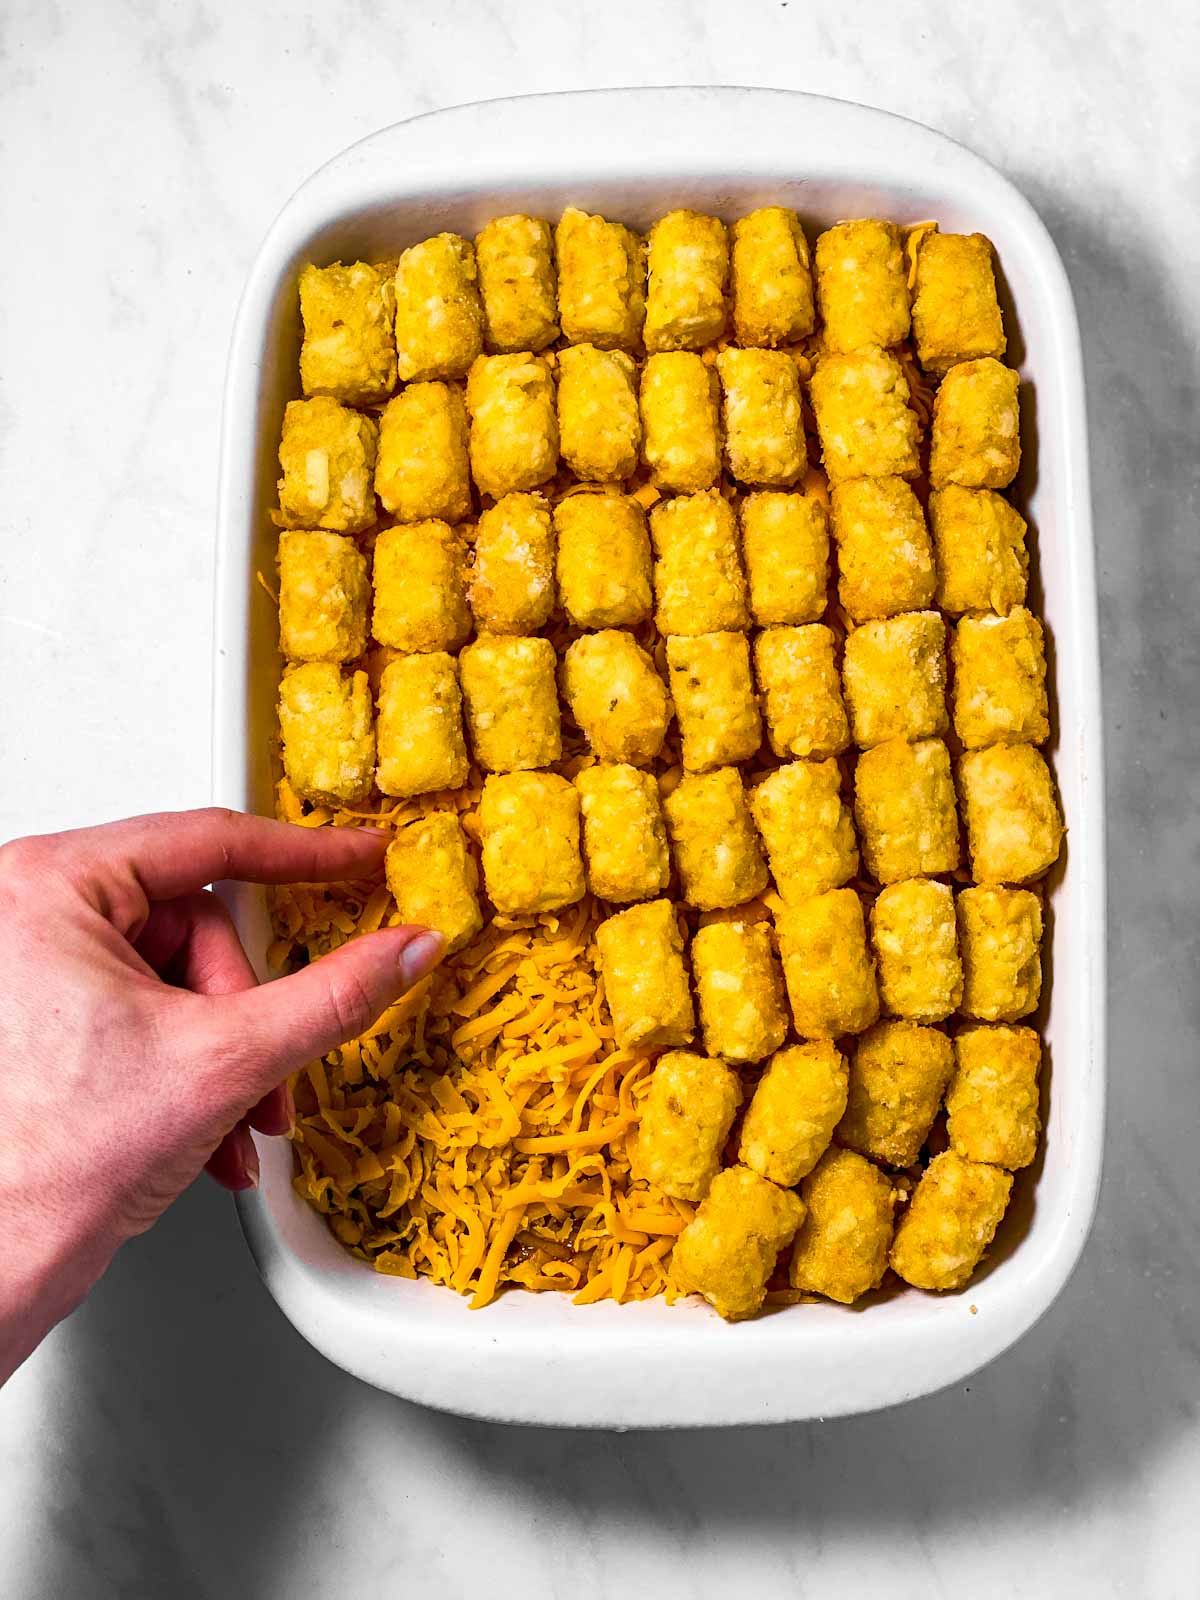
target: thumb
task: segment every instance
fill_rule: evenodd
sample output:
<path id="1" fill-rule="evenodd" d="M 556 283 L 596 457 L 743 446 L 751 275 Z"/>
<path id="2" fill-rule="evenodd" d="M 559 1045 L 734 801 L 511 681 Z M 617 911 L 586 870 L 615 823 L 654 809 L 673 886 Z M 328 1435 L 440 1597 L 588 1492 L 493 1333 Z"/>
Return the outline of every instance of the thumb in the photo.
<path id="1" fill-rule="evenodd" d="M 445 951 L 442 935 L 424 928 L 408 926 L 382 930 L 353 939 L 295 974 L 276 979 L 239 994 L 214 997 L 211 1002 L 219 1036 L 216 1059 L 237 1062 L 240 1079 L 233 1091 L 249 1105 L 295 1069 L 361 1033 L 390 1005 L 436 965 Z"/>

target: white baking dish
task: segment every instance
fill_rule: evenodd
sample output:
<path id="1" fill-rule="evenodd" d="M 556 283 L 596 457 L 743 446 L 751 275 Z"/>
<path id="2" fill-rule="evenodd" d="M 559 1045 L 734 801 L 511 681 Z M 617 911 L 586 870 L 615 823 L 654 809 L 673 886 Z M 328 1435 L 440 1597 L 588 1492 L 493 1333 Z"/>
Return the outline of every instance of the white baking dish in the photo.
<path id="1" fill-rule="evenodd" d="M 1056 248 L 1025 199 L 984 161 L 928 129 L 876 111 L 803 94 L 740 88 L 677 89 L 562 94 L 457 107 L 384 130 L 337 157 L 303 185 L 274 223 L 255 261 L 236 322 L 225 400 L 219 518 L 214 766 L 216 799 L 228 806 L 270 811 L 269 741 L 277 672 L 274 611 L 253 580 L 273 565 L 276 447 L 284 401 L 295 394 L 299 336 L 295 281 L 302 262 L 382 257 L 443 228 L 471 234 L 490 216 L 520 210 L 554 218 L 568 201 L 642 227 L 671 206 L 689 205 L 730 219 L 765 201 L 793 205 L 813 229 L 845 216 L 881 214 L 903 222 L 934 216 L 946 230 L 985 232 L 995 243 L 1008 287 L 1011 358 L 1022 367 L 1026 464 L 1018 494 L 1034 528 L 1057 700 L 1056 769 L 1071 837 L 1052 897 L 1045 1148 L 1036 1169 L 1019 1176 L 1013 1206 L 986 1269 L 966 1292 L 941 1298 L 903 1291 L 859 1311 L 813 1304 L 730 1327 L 696 1304 L 573 1305 L 560 1296 L 511 1293 L 480 1313 L 446 1290 L 378 1275 L 348 1256 L 290 1187 L 291 1151 L 283 1140 L 262 1141 L 262 1187 L 239 1202 L 246 1236 L 271 1293 L 301 1333 L 336 1364 L 382 1388 L 450 1411 L 527 1422 L 625 1427 L 778 1421 L 872 1410 L 958 1381 L 1011 1345 L 1048 1307 L 1074 1267 L 1089 1228 L 1098 1184 L 1103 1130 L 1104 958 L 1103 786 L 1095 598 L 1081 355 L 1071 294 Z M 252 954 L 265 948 L 265 913 L 256 893 L 235 891 L 235 909 Z"/>

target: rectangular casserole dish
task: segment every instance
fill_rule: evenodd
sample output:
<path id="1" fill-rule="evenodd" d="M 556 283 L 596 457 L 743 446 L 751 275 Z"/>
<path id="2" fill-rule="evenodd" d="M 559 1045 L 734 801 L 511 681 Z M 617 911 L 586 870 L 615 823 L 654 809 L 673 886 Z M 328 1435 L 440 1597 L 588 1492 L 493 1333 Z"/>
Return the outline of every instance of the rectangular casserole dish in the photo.
<path id="1" fill-rule="evenodd" d="M 481 1313 L 445 1289 L 379 1275 L 347 1254 L 291 1187 L 292 1153 L 285 1140 L 261 1141 L 262 1186 L 239 1199 L 242 1227 L 268 1287 L 295 1327 L 333 1362 L 384 1390 L 477 1417 L 547 1424 L 618 1427 L 741 1424 L 865 1412 L 957 1382 L 1014 1343 L 1048 1307 L 1072 1271 L 1090 1226 L 1100 1174 L 1104 1090 L 1104 847 L 1099 672 L 1082 367 L 1076 316 L 1063 266 L 1046 230 L 1021 194 L 981 159 L 928 129 L 878 111 L 804 94 L 742 88 L 676 88 L 572 93 L 481 103 L 434 113 L 382 131 L 334 158 L 290 199 L 258 252 L 236 321 L 225 396 L 218 534 L 213 792 L 219 804 L 271 813 L 276 653 L 276 614 L 254 578 L 273 569 L 278 437 L 284 402 L 295 395 L 300 332 L 295 279 L 302 263 L 381 258 L 445 228 L 471 235 L 491 216 L 520 210 L 554 219 L 568 202 L 643 227 L 669 208 L 687 205 L 731 219 L 765 202 L 794 206 L 812 233 L 841 217 L 879 215 L 904 223 L 934 217 L 946 231 L 982 231 L 994 242 L 1002 272 L 1011 361 L 1021 369 L 1024 463 L 1015 494 L 1034 531 L 1032 594 L 1048 625 L 1056 715 L 1051 751 L 1069 830 L 1069 845 L 1051 880 L 1047 954 L 1045 1142 L 1036 1166 L 1020 1175 L 998 1245 L 969 1289 L 943 1298 L 897 1291 L 858 1311 L 814 1303 L 728 1327 L 698 1303 L 576 1306 L 561 1296 L 511 1293 Z M 234 886 L 230 899 L 250 955 L 261 962 L 268 931 L 262 892 Z"/>

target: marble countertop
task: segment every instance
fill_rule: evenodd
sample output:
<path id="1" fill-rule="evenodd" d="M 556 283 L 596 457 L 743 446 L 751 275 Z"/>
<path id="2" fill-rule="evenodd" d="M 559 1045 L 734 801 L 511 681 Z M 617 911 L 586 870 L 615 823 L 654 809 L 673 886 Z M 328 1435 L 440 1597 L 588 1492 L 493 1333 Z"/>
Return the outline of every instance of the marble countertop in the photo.
<path id="1" fill-rule="evenodd" d="M 50 1339 L 0 1396 L 0 1592 L 14 1600 L 425 1594 L 521 1596 L 896 1594 L 1193 1596 L 1200 1570 L 1200 1252 L 1197 934 L 1200 653 L 1197 648 L 1200 262 L 1200 14 L 1189 8 L 995 0 L 986 10 L 941 0 L 718 4 L 711 0 L 362 4 L 13 2 L 0 23 L 0 448 L 3 518 L 0 836 L 207 799 L 213 527 L 221 382 L 232 316 L 248 264 L 271 216 L 314 165 L 379 125 L 438 106 L 492 95 L 635 82 L 735 82 L 815 89 L 909 113 L 975 146 L 1026 190 L 1060 245 L 1077 297 L 1086 348 L 1101 588 L 1110 826 L 1111 1108 L 1106 1176 L 1095 1233 L 1058 1305 L 1018 1347 L 965 1385 L 881 1415 L 761 1430 L 625 1436 L 509 1429 L 432 1414 L 367 1390 L 302 1345 L 259 1284 L 226 1199 L 202 1185 L 120 1259 L 84 1309 Z"/>

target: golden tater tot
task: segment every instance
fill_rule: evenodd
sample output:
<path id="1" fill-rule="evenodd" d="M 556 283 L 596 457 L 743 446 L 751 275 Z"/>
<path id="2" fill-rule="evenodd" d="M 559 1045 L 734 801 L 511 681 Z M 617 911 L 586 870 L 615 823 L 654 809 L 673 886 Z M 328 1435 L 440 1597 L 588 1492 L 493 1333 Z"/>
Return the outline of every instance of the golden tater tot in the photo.
<path id="1" fill-rule="evenodd" d="M 815 322 L 813 287 L 808 244 L 796 213 L 784 207 L 763 207 L 736 221 L 731 228 L 731 271 L 734 324 L 738 345 L 772 347 L 799 341 L 812 332 Z"/>
<path id="2" fill-rule="evenodd" d="M 851 814 L 840 792 L 840 772 L 835 759 L 821 761 L 796 761 L 780 768 L 752 789 L 750 799 L 752 814 L 766 848 L 771 871 L 780 894 L 787 900 L 801 900 L 847 883 L 858 871 L 859 856 Z"/>
<path id="3" fill-rule="evenodd" d="M 559 352 L 557 403 L 561 454 L 568 467 L 581 479 L 609 483 L 630 477 L 637 468 L 641 440 L 641 422 L 635 385 L 636 369 L 632 358 L 622 350 L 606 351 L 581 343 Z"/>
<path id="4" fill-rule="evenodd" d="M 1041 753 L 1029 745 L 999 745 L 965 754 L 960 762 L 959 776 L 973 877 L 979 883 L 1026 883 L 1041 877 L 1057 860 L 1064 830 L 1053 778 Z"/>
<path id="5" fill-rule="evenodd" d="M 937 605 L 951 614 L 991 610 L 1003 616 L 1025 600 L 1029 559 L 1025 543 L 1027 528 L 1024 519 L 999 493 L 951 486 L 931 492 L 928 505 L 938 561 Z"/>
<path id="6" fill-rule="evenodd" d="M 752 821 L 740 774 L 735 767 L 722 767 L 707 773 L 686 773 L 664 801 L 664 809 L 684 899 L 703 910 L 723 909 L 741 905 L 757 896 L 768 884 L 767 870 Z"/>
<path id="7" fill-rule="evenodd" d="M 409 384 L 387 404 L 381 416 L 375 486 L 380 502 L 403 523 L 435 517 L 454 524 L 468 515 L 471 507 L 466 411 L 461 390 L 457 386 L 432 382 Z"/>
<path id="8" fill-rule="evenodd" d="M 645 311 L 645 264 L 643 243 L 637 235 L 624 226 L 568 206 L 555 230 L 555 249 L 558 272 L 558 306 L 563 335 L 570 344 L 589 343 L 603 349 L 635 350 L 640 342 Z"/>
<path id="9" fill-rule="evenodd" d="M 365 650 L 370 591 L 366 560 L 350 539 L 327 531 L 282 531 L 278 542 L 280 652 L 288 660 L 346 662 L 359 656 Z"/>
<path id="10" fill-rule="evenodd" d="M 643 1103 L 631 1163 L 634 1176 L 673 1197 L 691 1201 L 702 1200 L 719 1168 L 721 1152 L 742 1096 L 738 1075 L 723 1062 L 679 1049 L 661 1055 L 652 1074 L 649 1091 Z"/>
<path id="11" fill-rule="evenodd" d="M 738 1155 L 740 1163 L 784 1188 L 791 1188 L 810 1171 L 829 1145 L 834 1128 L 845 1110 L 848 1078 L 845 1057 L 826 1039 L 783 1048 L 772 1056 L 754 1091 L 742 1125 Z"/>
<path id="12" fill-rule="evenodd" d="M 817 301 L 824 324 L 824 345 L 830 352 L 854 352 L 871 346 L 888 347 L 908 337 L 910 322 L 907 274 L 899 228 L 890 222 L 864 219 L 840 222 L 818 236 L 815 249 Z"/>
<path id="13" fill-rule="evenodd" d="M 712 488 L 720 477 L 722 447 L 719 414 L 719 385 L 715 371 L 693 352 L 675 351 L 651 355 L 644 364 L 640 382 L 640 406 L 643 431 L 643 456 L 654 485 L 681 494 Z"/>
<path id="14" fill-rule="evenodd" d="M 952 650 L 954 670 L 954 727 L 963 746 L 968 749 L 1003 743 L 1042 743 L 1050 736 L 1043 629 L 1039 619 L 1022 606 L 1014 606 L 1007 616 L 962 617 L 954 631 Z"/>
<path id="15" fill-rule="evenodd" d="M 907 1021 L 879 1021 L 859 1038 L 850 1062 L 848 1099 L 845 1113 L 836 1131 L 839 1142 L 873 1159 L 901 1169 L 912 1166 L 927 1138 L 954 1069 L 951 1041 L 942 1031 Z"/>
<path id="16" fill-rule="evenodd" d="M 955 871 L 959 862 L 959 829 L 948 749 L 940 739 L 911 743 L 895 738 L 864 752 L 858 759 L 855 780 L 855 809 L 867 871 L 881 884 Z"/>
<path id="17" fill-rule="evenodd" d="M 961 891 L 956 904 L 964 980 L 961 1009 L 965 1015 L 987 1021 L 1012 1022 L 1037 1009 L 1042 982 L 1040 948 L 1043 926 L 1042 906 L 1038 896 L 1029 890 L 985 885 Z"/>
<path id="18" fill-rule="evenodd" d="M 396 385 L 396 354 L 393 334 L 394 290 L 392 282 L 374 266 L 360 262 L 348 266 L 338 263 L 322 269 L 309 264 L 300 271 L 299 294 L 304 333 L 300 359 L 301 386 L 306 397 L 324 395 L 349 404 L 369 405 L 387 397 Z"/>
<path id="19" fill-rule="evenodd" d="M 626 764 L 605 764 L 583 769 L 574 779 L 581 801 L 584 852 L 589 890 L 599 898 L 619 904 L 652 898 L 666 890 L 670 873 L 669 856 L 657 783 L 652 776 Z"/>
<path id="20" fill-rule="evenodd" d="M 828 515 L 821 500 L 796 493 L 764 491 L 747 495 L 741 503 L 740 514 L 744 560 L 748 581 L 750 608 L 754 621 L 760 625 L 805 623 L 819 620 L 826 607 L 829 563 Z"/>
<path id="21" fill-rule="evenodd" d="M 383 670 L 378 699 L 377 741 L 378 749 L 377 785 L 384 795 L 404 797 L 461 787 L 468 779 L 468 761 L 462 727 L 461 698 L 453 656 L 434 652 L 399 656 Z"/>
<path id="22" fill-rule="evenodd" d="M 879 1017 L 879 1001 L 874 964 L 869 951 L 861 899 L 853 889 L 842 888 L 788 903 L 775 914 L 786 986 L 796 1031 L 804 1038 L 820 1039 L 861 1032 Z"/>
<path id="23" fill-rule="evenodd" d="M 463 378 L 480 353 L 483 345 L 483 312 L 477 285 L 477 267 L 474 249 L 468 241 L 452 233 L 442 233 L 412 246 L 401 254 L 395 276 L 395 327 L 398 376 L 403 382 Z"/>
<path id="24" fill-rule="evenodd" d="M 830 1147 L 799 1187 L 807 1214 L 795 1238 L 789 1276 L 792 1287 L 804 1293 L 818 1294 L 848 1306 L 879 1285 L 886 1273 L 893 1234 L 893 1213 L 897 1195 L 890 1179 L 873 1164 L 853 1151 Z"/>
<path id="25" fill-rule="evenodd" d="M 959 1031 L 954 1040 L 956 1070 L 946 1096 L 947 1130 L 951 1148 L 964 1159 L 1013 1170 L 1028 1166 L 1036 1156 L 1040 1127 L 1038 1077 L 1042 1056 L 1042 1043 L 1034 1028 L 974 1024 Z"/>
<path id="26" fill-rule="evenodd" d="M 623 1049 L 661 1050 L 688 1044 L 694 1035 L 695 1018 L 675 908 L 668 899 L 660 899 L 634 906 L 607 919 L 595 931 L 606 997 L 618 1045 Z"/>
<path id="27" fill-rule="evenodd" d="M 835 658 L 835 638 L 829 627 L 818 623 L 797 627 L 770 627 L 757 634 L 754 643 L 754 659 L 772 749 L 776 755 L 822 759 L 838 754 L 849 745 L 849 729 Z"/>
<path id="28" fill-rule="evenodd" d="M 552 237 L 548 222 L 519 214 L 491 219 L 474 239 L 484 318 L 484 333 L 487 350 L 499 353 L 538 352 L 558 337 L 555 272 L 552 257 Z"/>
<path id="29" fill-rule="evenodd" d="M 375 760 L 375 741 L 369 684 L 365 671 L 344 676 L 336 662 L 311 662 L 287 668 L 280 683 L 278 708 L 284 772 L 295 793 L 315 803 L 352 804 L 365 799 L 371 789 Z"/>
<path id="30" fill-rule="evenodd" d="M 951 367 L 941 382 L 934 400 L 929 477 L 935 489 L 955 484 L 963 487 L 999 489 L 1009 485 L 1016 476 L 1021 456 L 1018 394 L 1020 381 L 1018 373 L 989 357 Z"/>
<path id="31" fill-rule="evenodd" d="M 279 454 L 282 476 L 278 484 L 281 520 L 289 528 L 323 529 L 339 533 L 355 533 L 369 527 L 376 517 L 376 506 L 372 483 L 378 441 L 375 422 L 330 398 L 322 396 L 286 403 Z"/>
<path id="32" fill-rule="evenodd" d="M 555 773 L 520 771 L 486 777 L 479 809 L 484 879 L 488 895 L 498 912 L 517 915 L 554 910 L 579 902 L 587 886 L 579 842 L 580 799 L 573 785 Z"/>
<path id="33" fill-rule="evenodd" d="M 997 1167 L 965 1160 L 950 1149 L 932 1159 L 897 1227 L 889 1262 L 899 1277 L 918 1289 L 941 1292 L 961 1288 L 969 1280 L 994 1236 L 1008 1203 L 1012 1184 L 1011 1175 Z"/>
<path id="34" fill-rule="evenodd" d="M 911 486 L 898 476 L 852 479 L 831 486 L 832 529 L 838 552 L 839 600 L 856 623 L 927 608 L 933 599 L 936 577 L 933 551 L 923 512 Z"/>
<path id="35" fill-rule="evenodd" d="M 384 529 L 376 540 L 373 565 L 374 602 L 372 632 L 379 643 L 406 652 L 456 650 L 471 634 L 471 619 L 466 599 L 463 572 L 465 549 L 454 531 L 442 521 L 431 520 Z"/>
<path id="36" fill-rule="evenodd" d="M 848 478 L 889 476 L 912 477 L 918 472 L 918 415 L 909 407 L 910 389 L 900 362 L 888 352 L 873 347 L 847 354 L 824 356 L 819 362 L 810 389 L 826 471 L 833 484 Z"/>
<path id="37" fill-rule="evenodd" d="M 655 620 L 660 634 L 695 636 L 749 627 L 746 588 L 739 555 L 736 518 L 731 504 L 715 490 L 660 501 L 650 512 L 650 531 L 655 554 L 654 585 L 656 600 Z"/>
<path id="38" fill-rule="evenodd" d="M 752 1317 L 761 1307 L 780 1251 L 789 1243 L 804 1217 L 804 1205 L 798 1196 L 769 1182 L 747 1168 L 739 1166 L 718 1172 L 697 1212 L 678 1239 L 672 1255 L 673 1274 L 679 1289 L 703 1295 L 723 1319 L 731 1321 Z"/>
<path id="39" fill-rule="evenodd" d="M 546 358 L 528 354 L 480 356 L 470 368 L 466 388 L 466 405 L 470 416 L 469 455 L 472 475 L 481 492 L 497 499 L 510 492 L 533 489 L 552 478 L 557 471 L 559 438 L 553 379 Z"/>
<path id="40" fill-rule="evenodd" d="M 501 634 L 531 634 L 548 622 L 555 601 L 555 542 L 550 505 L 541 495 L 525 493 L 505 495 L 479 516 L 468 593 L 469 603 L 480 631 Z"/>
<path id="41" fill-rule="evenodd" d="M 630 496 L 607 492 L 569 495 L 554 507 L 554 522 L 558 543 L 557 574 L 561 603 L 575 626 L 600 629 L 636 625 L 650 618 L 652 607 L 650 542 L 642 506 Z"/>
<path id="42" fill-rule="evenodd" d="M 649 233 L 647 249 L 648 277 L 644 337 L 646 352 L 687 349 L 698 350 L 718 340 L 724 331 L 727 307 L 725 291 L 730 256 L 725 226 L 719 219 L 687 210 L 675 210 L 658 219 Z"/>
<path id="43" fill-rule="evenodd" d="M 716 364 L 722 388 L 722 409 L 726 456 L 731 474 L 741 483 L 770 487 L 788 487 L 807 470 L 807 455 L 802 416 L 799 377 L 796 362 L 784 351 L 727 347 L 717 355 Z"/>
<path id="44" fill-rule="evenodd" d="M 650 655 L 637 643 L 632 634 L 621 630 L 604 630 L 584 635 L 567 647 L 562 663 L 562 689 L 575 719 L 594 753 L 602 761 L 628 762 L 636 766 L 648 765 L 659 753 L 665 737 L 670 714 L 668 695 Z"/>
<path id="45" fill-rule="evenodd" d="M 495 774 L 550 766 L 561 758 L 560 724 L 556 685 L 556 659 L 551 641 L 539 637 L 481 635 L 461 652 L 459 660 L 462 688 L 474 754 L 480 766 Z"/>
<path id="46" fill-rule="evenodd" d="M 430 928 L 445 937 L 447 956 L 464 948 L 484 924 L 478 898 L 478 870 L 468 848 L 462 825 L 454 813 L 437 811 L 400 829 L 386 852 L 386 884 L 394 897 L 400 922 Z"/>
<path id="47" fill-rule="evenodd" d="M 959 957 L 954 899 L 949 885 L 917 877 L 882 888 L 871 909 L 872 938 L 878 965 L 878 981 L 884 1010 L 904 1019 L 925 1022 L 942 1021 L 958 1007 L 963 995 L 963 968 Z"/>
<path id="48" fill-rule="evenodd" d="M 681 736 L 683 767 L 690 772 L 700 772 L 750 759 L 759 749 L 762 738 L 761 719 L 752 681 L 748 641 L 744 633 L 720 631 L 693 637 L 668 636 L 666 643 L 669 685 Z"/>
<path id="49" fill-rule="evenodd" d="M 869 621 L 851 631 L 845 641 L 843 676 L 854 742 L 862 749 L 896 738 L 915 740 L 946 733 L 948 726 L 946 706 L 946 626 L 938 612 L 925 611 Z"/>
<path id="50" fill-rule="evenodd" d="M 782 977 L 767 924 L 744 921 L 720 920 L 700 928 L 692 938 L 691 953 L 704 1047 L 709 1054 L 737 1063 L 757 1062 L 779 1048 L 787 1034 Z"/>
<path id="51" fill-rule="evenodd" d="M 933 232 L 924 237 L 917 255 L 915 292 L 912 308 L 913 331 L 919 360 L 926 371 L 941 372 L 956 364 L 981 357 L 1002 357 L 1007 345 L 996 290 L 990 241 L 982 234 L 960 235 Z"/>

